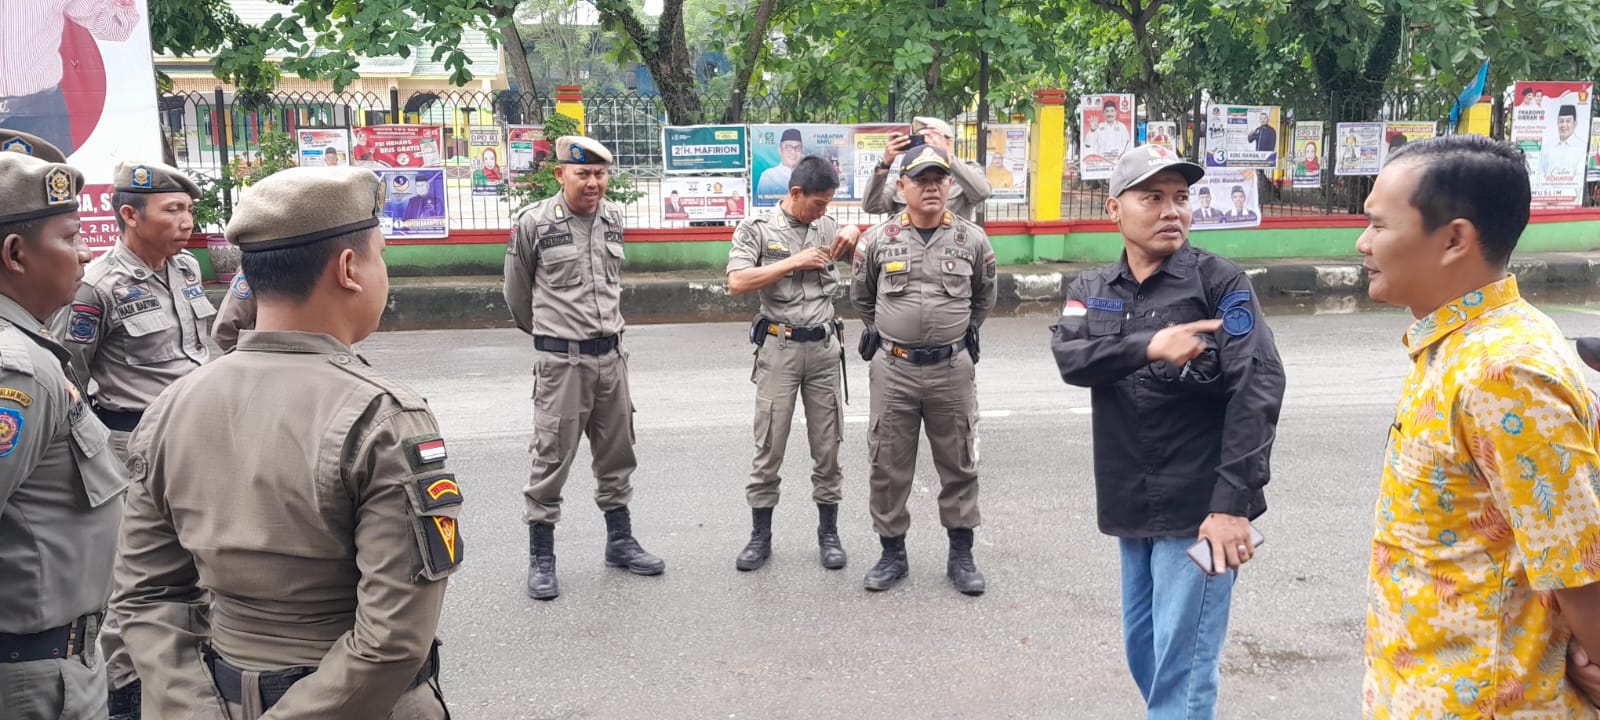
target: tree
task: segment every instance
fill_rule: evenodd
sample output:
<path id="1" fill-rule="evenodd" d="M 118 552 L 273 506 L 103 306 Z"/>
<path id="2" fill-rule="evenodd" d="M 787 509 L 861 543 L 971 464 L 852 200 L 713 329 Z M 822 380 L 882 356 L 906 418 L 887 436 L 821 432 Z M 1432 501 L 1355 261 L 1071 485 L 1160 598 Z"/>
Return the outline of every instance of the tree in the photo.
<path id="1" fill-rule="evenodd" d="M 654 78 L 670 123 L 688 124 L 700 121 L 703 113 L 701 100 L 696 88 L 696 77 L 692 67 L 693 59 L 687 44 L 684 21 L 684 0 L 663 0 L 663 8 L 653 27 L 645 22 L 640 9 L 626 0 L 590 0 L 600 16 L 602 28 L 622 36 Z"/>

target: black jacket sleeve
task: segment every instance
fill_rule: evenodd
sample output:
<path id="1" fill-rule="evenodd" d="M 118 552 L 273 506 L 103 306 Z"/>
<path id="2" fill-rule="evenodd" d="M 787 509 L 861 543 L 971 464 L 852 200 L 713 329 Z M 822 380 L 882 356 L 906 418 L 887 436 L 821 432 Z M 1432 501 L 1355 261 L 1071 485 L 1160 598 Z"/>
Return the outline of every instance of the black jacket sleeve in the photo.
<path id="1" fill-rule="evenodd" d="M 1154 331 L 1109 334 L 1101 336 L 1091 336 L 1087 314 L 1082 313 L 1068 314 L 1084 307 L 1085 300 L 1099 289 L 1098 273 L 1080 274 L 1070 285 L 1063 313 L 1052 330 L 1051 347 L 1063 380 L 1070 385 L 1089 387 L 1112 384 L 1149 364 L 1148 347 Z"/>
<path id="2" fill-rule="evenodd" d="M 1213 512 L 1254 518 L 1264 510 L 1255 500 L 1270 479 L 1270 456 L 1285 387 L 1285 375 L 1272 331 L 1266 324 L 1259 302 L 1247 275 L 1240 271 L 1207 295 L 1220 298 L 1214 316 L 1223 320 L 1223 328 L 1216 333 L 1223 382 L 1227 398 L 1218 479 L 1209 508 Z"/>

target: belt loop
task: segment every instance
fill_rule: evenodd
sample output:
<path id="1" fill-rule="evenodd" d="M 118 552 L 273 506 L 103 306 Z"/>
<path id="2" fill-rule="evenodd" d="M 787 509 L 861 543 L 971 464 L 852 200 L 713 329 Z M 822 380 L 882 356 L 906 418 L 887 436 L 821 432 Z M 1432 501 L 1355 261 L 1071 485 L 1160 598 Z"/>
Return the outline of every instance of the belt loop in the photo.
<path id="1" fill-rule="evenodd" d="M 260 673 L 255 671 L 241 670 L 241 700 L 242 710 L 246 720 L 257 720 L 266 712 L 260 686 Z"/>
<path id="2" fill-rule="evenodd" d="M 567 344 L 567 356 L 570 363 L 576 363 L 581 355 L 581 341 L 565 341 Z"/>

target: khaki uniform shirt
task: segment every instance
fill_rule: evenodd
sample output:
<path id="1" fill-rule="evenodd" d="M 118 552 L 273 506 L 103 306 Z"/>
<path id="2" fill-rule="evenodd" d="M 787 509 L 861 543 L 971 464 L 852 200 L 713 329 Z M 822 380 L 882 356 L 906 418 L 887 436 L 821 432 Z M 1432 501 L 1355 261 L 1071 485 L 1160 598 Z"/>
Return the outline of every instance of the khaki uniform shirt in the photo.
<path id="1" fill-rule="evenodd" d="M 952 159 L 950 170 L 953 181 L 947 200 L 947 209 L 955 214 L 968 220 L 974 220 L 976 209 L 982 205 L 992 193 L 992 186 L 976 162 Z M 898 188 L 887 185 L 888 172 L 879 173 L 875 171 L 869 181 L 863 197 L 862 211 L 875 214 L 902 213 L 907 205 Z"/>
<path id="2" fill-rule="evenodd" d="M 115 501 L 127 486 L 125 471 L 108 445 L 109 434 L 66 375 L 67 350 L 44 331 L 42 323 L 8 297 L 0 296 L 0 634 L 30 634 L 65 625 L 82 615 L 103 609 L 110 592 L 111 569 L 123 505 Z"/>
<path id="3" fill-rule="evenodd" d="M 625 256 L 621 206 L 605 200 L 594 217 L 576 216 L 566 209 L 561 194 L 533 205 L 519 214 L 511 233 L 504 269 L 504 295 L 517 327 L 530 334 L 580 341 L 619 334 L 625 325 L 620 310 L 620 270 Z"/>
<path id="4" fill-rule="evenodd" d="M 216 692 L 202 661 L 203 642 L 236 667 L 260 671 L 312 665 L 318 670 L 295 684 L 271 712 L 286 717 L 385 717 L 420 669 L 434 639 L 448 576 L 460 565 L 464 551 L 456 520 L 463 498 L 455 477 L 444 470 L 445 446 L 425 401 L 413 391 L 370 368 L 347 347 L 329 336 L 311 333 L 246 331 L 234 351 L 178 381 L 151 406 L 131 439 L 128 469 L 133 481 L 116 572 L 115 609 L 123 615 L 122 633 L 157 718 L 223 718 Z"/>
<path id="5" fill-rule="evenodd" d="M 221 351 L 225 353 L 231 351 L 237 344 L 240 332 L 254 328 L 256 320 L 256 299 L 244 274 L 236 274 L 230 284 L 229 291 L 224 297 L 212 327 L 211 338 Z"/>
<path id="6" fill-rule="evenodd" d="M 742 220 L 735 231 L 727 265 L 727 273 L 785 260 L 792 255 L 813 246 L 828 251 L 839 230 L 838 221 L 827 215 L 808 225 L 796 225 L 782 209 L 774 208 L 770 213 Z M 794 271 L 758 291 L 761 315 L 768 320 L 794 326 L 817 326 L 831 321 L 835 315 L 833 303 L 839 292 L 840 279 L 836 265 L 831 263 L 822 270 Z"/>
<path id="7" fill-rule="evenodd" d="M 52 332 L 62 339 L 72 355 L 71 370 L 80 387 L 91 390 L 97 406 L 108 410 L 131 412 L 143 411 L 169 385 L 214 357 L 208 341 L 211 318 L 217 313 L 204 292 L 198 261 L 185 250 L 170 258 L 161 270 L 152 270 L 121 241 L 114 248 L 88 266 L 72 304 L 57 314 Z"/>
<path id="8" fill-rule="evenodd" d="M 866 322 L 875 325 L 884 338 L 909 347 L 929 347 L 952 344 L 963 338 L 968 327 L 980 326 L 996 302 L 996 258 L 988 237 L 978 226 L 946 212 L 942 222 L 929 240 L 924 241 L 907 213 L 867 231 L 857 251 L 851 290 L 852 301 Z"/>

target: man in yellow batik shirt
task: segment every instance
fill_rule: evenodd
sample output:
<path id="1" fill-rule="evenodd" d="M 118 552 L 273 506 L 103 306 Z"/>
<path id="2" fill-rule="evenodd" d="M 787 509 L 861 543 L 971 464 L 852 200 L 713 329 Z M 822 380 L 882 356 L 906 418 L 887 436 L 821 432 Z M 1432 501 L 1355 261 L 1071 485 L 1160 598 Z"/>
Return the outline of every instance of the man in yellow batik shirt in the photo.
<path id="1" fill-rule="evenodd" d="M 1566 679 L 1569 641 L 1600 649 L 1600 496 L 1600 458 L 1596 454 L 1596 413 L 1577 360 L 1554 321 L 1522 299 L 1506 265 L 1529 216 L 1530 188 L 1524 160 L 1515 147 L 1479 136 L 1459 135 L 1411 143 L 1390 157 L 1365 204 L 1371 224 L 1356 243 L 1368 272 L 1372 299 L 1409 308 L 1417 319 L 1403 339 L 1412 364 L 1388 439 L 1372 544 L 1365 649 L 1364 716 L 1377 720 L 1559 719 L 1600 717 L 1592 706 Z"/>

